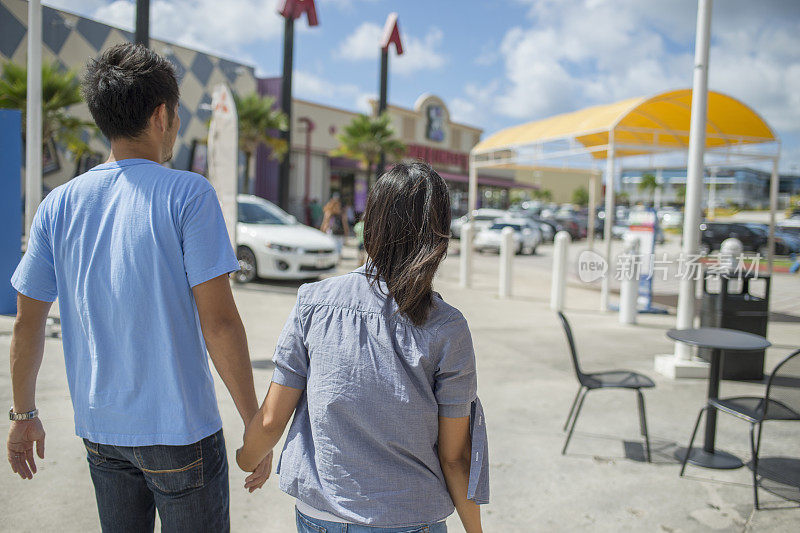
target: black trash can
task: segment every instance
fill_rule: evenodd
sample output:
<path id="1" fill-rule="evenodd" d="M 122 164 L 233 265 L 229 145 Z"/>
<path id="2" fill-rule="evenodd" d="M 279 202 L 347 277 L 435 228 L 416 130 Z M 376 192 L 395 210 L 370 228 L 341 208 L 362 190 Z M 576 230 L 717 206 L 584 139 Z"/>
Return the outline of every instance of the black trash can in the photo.
<path id="1" fill-rule="evenodd" d="M 703 294 L 700 318 L 701 327 L 720 327 L 752 333 L 766 337 L 769 314 L 769 301 L 770 277 L 739 272 L 711 277 L 703 276 Z M 749 352 L 722 353 L 722 378 L 730 380 L 763 380 L 765 349 Z M 710 349 L 700 348 L 697 355 L 708 362 L 712 353 Z"/>

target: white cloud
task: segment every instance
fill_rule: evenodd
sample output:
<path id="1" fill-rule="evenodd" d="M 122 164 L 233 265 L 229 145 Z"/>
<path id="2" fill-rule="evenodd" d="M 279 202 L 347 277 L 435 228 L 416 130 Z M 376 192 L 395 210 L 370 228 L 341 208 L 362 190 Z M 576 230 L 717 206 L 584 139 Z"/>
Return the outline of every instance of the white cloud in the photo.
<path id="1" fill-rule="evenodd" d="M 354 32 L 347 36 L 336 51 L 336 55 L 341 58 L 351 60 L 355 60 L 374 59 L 379 57 L 379 45 L 383 32 L 383 28 L 376 24 L 368 22 L 364 22 L 356 28 Z"/>
<path id="2" fill-rule="evenodd" d="M 229 56 L 241 55 L 243 47 L 252 43 L 274 40 L 282 35 L 283 21 L 276 13 L 278 0 L 171 0 L 156 0 L 151 3 L 150 23 L 152 35 L 157 38 L 220 55 Z M 50 0 L 52 5 L 87 15 L 103 22 L 129 30 L 134 30 L 135 2 L 127 0 L 115 0 L 109 3 L 92 0 Z"/>
<path id="3" fill-rule="evenodd" d="M 401 39 L 403 44 L 404 52 L 401 56 L 393 56 L 391 60 L 391 71 L 406 75 L 422 70 L 429 70 L 438 68 L 444 65 L 445 57 L 440 51 L 444 35 L 441 29 L 437 27 L 430 28 L 424 37 L 420 38 L 404 33 L 401 26 Z M 379 56 L 379 44 L 383 35 L 383 27 L 371 22 L 364 22 L 341 43 L 335 54 L 339 58 L 353 61 L 366 60 L 377 60 Z"/>
<path id="4" fill-rule="evenodd" d="M 481 85 L 470 83 L 465 86 L 465 97 L 460 97 L 452 99 L 449 104 L 449 109 L 451 116 L 454 121 L 482 127 L 485 128 L 493 122 L 493 102 L 496 97 L 499 84 L 499 80 L 495 80 L 487 84 Z"/>
<path id="5" fill-rule="evenodd" d="M 557 0 L 517 0 L 529 6 L 530 25 L 515 27 L 507 31 L 500 48 L 505 70 L 505 79 L 489 105 L 504 115 L 520 119 L 534 119 L 593 105 L 680 87 L 691 87 L 697 3 L 693 0 L 584 0 L 569 2 Z M 771 1 L 753 3 L 745 0 L 730 0 L 714 5 L 710 67 L 710 87 L 739 98 L 760 112 L 775 129 L 794 132 L 800 131 L 800 44 L 795 26 L 800 14 L 800 2 L 790 3 Z"/>
<path id="6" fill-rule="evenodd" d="M 345 83 L 334 83 L 318 75 L 300 70 L 296 70 L 293 74 L 293 92 L 296 97 L 310 99 L 318 101 L 322 100 L 327 103 L 346 108 L 353 108 L 366 113 L 369 109 L 367 101 L 375 95 L 364 93 L 357 85 Z"/>

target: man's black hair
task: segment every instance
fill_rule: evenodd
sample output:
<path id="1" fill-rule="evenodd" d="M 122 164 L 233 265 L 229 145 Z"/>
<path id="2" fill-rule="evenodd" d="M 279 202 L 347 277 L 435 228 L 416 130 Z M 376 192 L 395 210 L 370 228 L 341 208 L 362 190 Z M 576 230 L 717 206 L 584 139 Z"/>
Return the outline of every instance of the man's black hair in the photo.
<path id="1" fill-rule="evenodd" d="M 153 112 L 159 105 L 166 104 L 170 125 L 173 119 L 175 107 L 179 99 L 179 90 L 174 67 L 169 61 L 146 47 L 128 43 L 114 46 L 106 50 L 97 58 L 89 62 L 82 84 L 83 94 L 96 125 L 109 140 L 121 138 L 135 138 L 144 131 Z"/>

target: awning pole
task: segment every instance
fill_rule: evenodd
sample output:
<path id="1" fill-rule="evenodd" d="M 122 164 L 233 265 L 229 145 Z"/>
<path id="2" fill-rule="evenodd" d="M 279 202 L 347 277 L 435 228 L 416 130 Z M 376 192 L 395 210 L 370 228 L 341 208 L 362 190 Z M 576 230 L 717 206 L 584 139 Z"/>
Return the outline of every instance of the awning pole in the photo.
<path id="1" fill-rule="evenodd" d="M 25 215 L 25 233 L 29 240 L 31 228 L 36 211 L 41 201 L 42 189 L 42 57 L 42 23 L 41 4 L 40 0 L 30 0 L 28 5 L 27 60 L 26 144 L 25 148 L 26 158 Z"/>
<path id="2" fill-rule="evenodd" d="M 770 220 L 768 242 L 768 259 L 767 271 L 769 275 L 772 275 L 775 252 L 775 232 L 776 216 L 779 187 L 779 179 L 778 170 L 780 154 L 780 148 L 777 155 L 773 158 L 773 166 L 770 181 Z"/>
<path id="3" fill-rule="evenodd" d="M 476 162 L 472 153 L 469 158 L 468 179 L 468 210 L 467 215 L 468 219 L 467 232 L 462 231 L 460 246 L 460 286 L 466 288 L 471 287 L 472 259 L 472 235 L 473 237 L 472 214 L 477 206 L 477 173 Z"/>
<path id="4" fill-rule="evenodd" d="M 614 200 L 614 183 L 615 161 L 614 131 L 612 128 L 609 133 L 609 139 L 607 153 L 605 179 L 606 183 L 605 198 L 604 233 L 605 258 L 609 266 L 605 276 L 602 277 L 601 286 L 601 293 L 600 310 L 605 311 L 609 310 L 609 286 L 610 278 L 613 273 L 613 267 L 611 254 L 613 229 L 615 209 Z"/>
<path id="5" fill-rule="evenodd" d="M 470 154 L 469 160 L 468 179 L 468 210 L 467 214 L 470 219 L 472 218 L 472 213 L 477 207 L 477 173 L 476 162 L 473 154 Z"/>
<path id="6" fill-rule="evenodd" d="M 698 0 L 697 30 L 690 127 L 690 136 L 682 250 L 683 261 L 687 261 L 696 256 L 699 248 L 699 226 L 701 222 L 701 203 L 703 192 L 705 139 L 707 116 L 709 39 L 710 33 L 712 0 Z M 679 282 L 679 293 L 676 328 L 681 329 L 693 328 L 695 315 L 695 302 L 696 280 L 687 272 Z M 675 360 L 690 360 L 692 351 L 685 343 L 675 343 Z"/>
<path id="7" fill-rule="evenodd" d="M 597 182 L 598 178 L 597 173 L 593 171 L 589 179 L 589 194 L 587 228 L 587 243 L 589 251 L 594 249 L 594 241 L 597 199 L 596 194 Z"/>

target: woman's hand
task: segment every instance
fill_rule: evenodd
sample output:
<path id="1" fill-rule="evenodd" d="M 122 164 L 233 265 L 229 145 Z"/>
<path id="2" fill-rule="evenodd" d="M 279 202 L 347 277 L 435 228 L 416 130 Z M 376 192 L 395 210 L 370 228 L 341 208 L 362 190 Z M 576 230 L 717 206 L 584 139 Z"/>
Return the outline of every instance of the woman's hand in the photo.
<path id="1" fill-rule="evenodd" d="M 270 451 L 264 459 L 253 469 L 251 474 L 245 480 L 244 488 L 249 490 L 250 494 L 263 486 L 270 476 L 272 467 L 273 451 Z M 237 463 L 239 454 L 237 450 Z"/>

